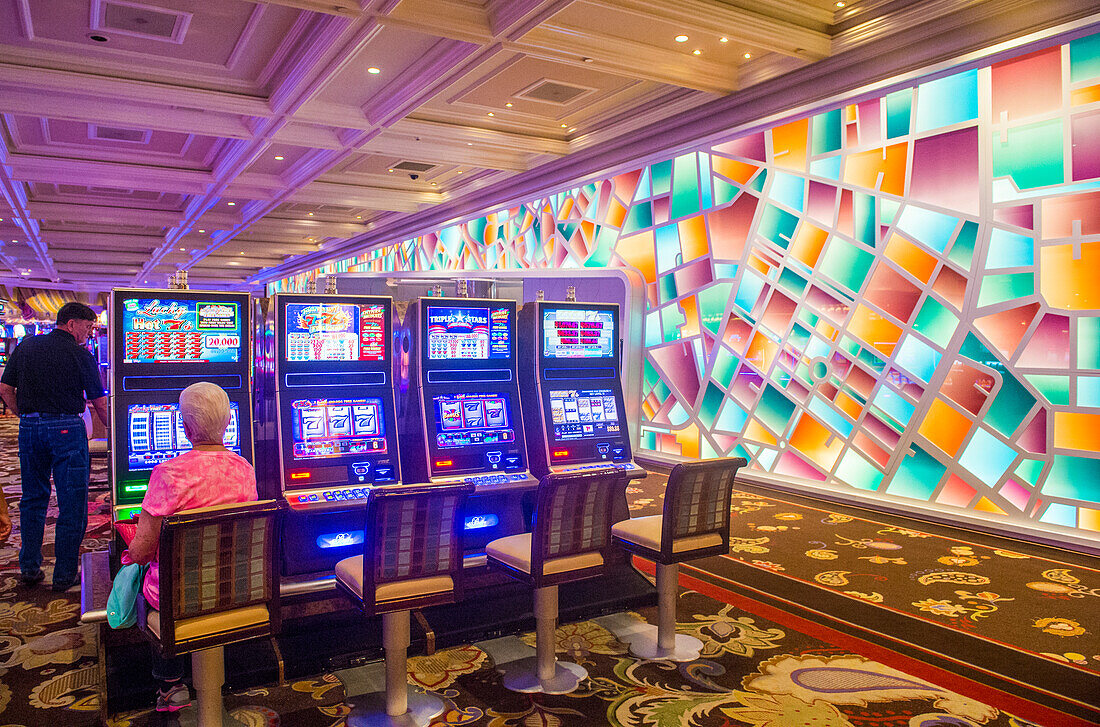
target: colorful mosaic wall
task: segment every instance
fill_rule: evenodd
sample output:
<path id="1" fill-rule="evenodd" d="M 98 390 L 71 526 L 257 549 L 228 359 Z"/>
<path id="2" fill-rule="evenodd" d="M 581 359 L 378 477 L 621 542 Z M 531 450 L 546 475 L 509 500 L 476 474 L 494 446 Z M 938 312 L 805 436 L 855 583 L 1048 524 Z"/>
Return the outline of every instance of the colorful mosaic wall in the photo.
<path id="1" fill-rule="evenodd" d="M 1100 34 L 837 108 L 589 184 L 346 260 L 321 271 L 603 267 L 635 267 L 647 282 L 641 448 L 685 457 L 746 456 L 757 472 L 908 498 L 946 509 L 961 508 L 990 517 L 1100 531 L 1100 107 Z M 301 289 L 313 270 L 275 286 Z"/>

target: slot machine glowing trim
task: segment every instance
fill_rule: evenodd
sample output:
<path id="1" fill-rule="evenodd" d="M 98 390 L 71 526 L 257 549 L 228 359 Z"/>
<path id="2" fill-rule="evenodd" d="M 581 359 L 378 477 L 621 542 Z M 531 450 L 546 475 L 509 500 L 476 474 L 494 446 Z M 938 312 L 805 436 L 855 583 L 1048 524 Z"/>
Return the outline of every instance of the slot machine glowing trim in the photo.
<path id="1" fill-rule="evenodd" d="M 387 451 L 385 432 L 383 402 L 377 397 L 348 399 L 304 399 L 292 401 L 292 458 L 296 461 L 321 459 L 368 453 L 381 454 Z"/>

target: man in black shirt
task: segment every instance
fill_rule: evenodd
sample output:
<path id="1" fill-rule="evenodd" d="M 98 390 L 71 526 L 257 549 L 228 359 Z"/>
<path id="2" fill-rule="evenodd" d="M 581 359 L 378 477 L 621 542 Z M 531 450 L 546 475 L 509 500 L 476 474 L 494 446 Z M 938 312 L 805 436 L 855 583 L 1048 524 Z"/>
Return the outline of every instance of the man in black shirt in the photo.
<path id="1" fill-rule="evenodd" d="M 70 301 L 58 311 L 56 328 L 49 333 L 25 339 L 12 353 L 0 381 L 0 395 L 11 411 L 20 416 L 19 449 L 22 490 L 20 501 L 21 546 L 19 556 L 23 585 L 30 587 L 43 580 L 42 549 L 46 512 L 50 495 L 50 474 L 52 470 L 59 509 L 55 532 L 55 564 L 52 586 L 55 591 L 66 591 L 77 582 L 79 549 L 87 526 L 87 494 L 90 466 L 86 429 L 81 415 L 89 399 L 104 425 L 109 427 L 109 411 L 96 360 L 83 345 L 95 327 L 96 315 L 88 305 Z"/>

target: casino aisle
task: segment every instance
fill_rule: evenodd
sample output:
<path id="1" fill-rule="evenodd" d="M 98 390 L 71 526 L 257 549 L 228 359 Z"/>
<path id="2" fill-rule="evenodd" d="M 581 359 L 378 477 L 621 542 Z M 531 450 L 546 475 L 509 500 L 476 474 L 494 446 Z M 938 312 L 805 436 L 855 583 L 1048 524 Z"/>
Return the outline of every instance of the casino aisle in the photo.
<path id="1" fill-rule="evenodd" d="M 612 615 L 558 627 L 558 650 L 588 668 L 592 677 L 575 694 L 550 697 L 515 694 L 503 689 L 491 655 L 503 653 L 498 643 L 468 644 L 410 658 L 410 680 L 443 696 L 452 708 L 435 724 L 505 726 L 533 724 L 610 725 L 780 726 L 808 723 L 865 727 L 888 725 L 969 725 L 1086 724 L 993 692 L 972 693 L 961 689 L 973 685 L 932 670 L 919 674 L 886 666 L 861 655 L 858 643 L 806 621 L 801 629 L 739 608 L 704 594 L 721 595 L 724 590 L 695 577 L 701 592 L 684 591 L 677 602 L 680 629 L 698 636 L 707 645 L 700 660 L 677 666 L 632 658 L 615 634 L 628 616 Z M 97 700 L 93 684 L 97 656 L 94 629 L 78 625 L 78 593 L 57 594 L 42 588 L 28 591 L 18 584 L 17 535 L 0 550 L 0 724 L 19 727 L 95 725 Z M 237 683 L 230 672 L 227 706 L 235 717 L 253 726 L 339 727 L 348 711 L 341 684 L 332 673 L 293 676 L 286 685 Z M 0 474 L 9 503 L 18 500 L 18 466 L 15 446 L 16 420 L 0 417 Z M 147 709 L 115 714 L 112 725 L 134 727 L 174 723 Z M 107 515 L 92 514 L 85 548 L 103 548 L 108 527 Z M 662 479 L 656 476 L 633 491 L 635 511 L 658 506 L 660 500 L 650 488 Z M 105 496 L 102 470 L 94 474 L 91 510 L 97 512 Z M 1032 714 L 1027 722 L 1004 711 L 1007 704 Z M 534 643 L 531 633 L 514 642 Z M 655 618 L 652 609 L 643 609 L 641 616 Z M 985 697 L 1000 699 L 998 710 Z M 759 530 L 765 519 L 753 513 Z M 870 557 L 883 555 L 872 547 Z"/>

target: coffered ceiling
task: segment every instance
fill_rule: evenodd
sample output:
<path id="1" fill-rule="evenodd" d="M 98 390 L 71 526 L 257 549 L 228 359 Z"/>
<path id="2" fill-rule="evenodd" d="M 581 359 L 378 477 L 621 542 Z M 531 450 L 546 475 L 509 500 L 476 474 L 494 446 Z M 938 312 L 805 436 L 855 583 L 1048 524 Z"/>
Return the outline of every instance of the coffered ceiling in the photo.
<path id="1" fill-rule="evenodd" d="M 1092 2 L 983 0 L 884 1 L 782 0 L 350 0 L 0 0 L 0 283 L 98 291 L 118 285 L 160 285 L 178 268 L 188 268 L 191 286 L 235 286 L 373 242 L 482 199 L 533 185 L 542 169 L 586 170 L 585 161 L 640 134 L 651 141 L 662 123 L 762 88 L 802 70 L 850 56 L 866 68 L 843 78 L 847 86 L 876 74 L 875 55 L 889 53 L 891 38 L 932 43 L 945 26 L 968 31 L 937 52 L 944 56 L 1033 27 L 1050 26 L 1097 11 Z M 659 140 L 629 154 L 654 153 Z"/>

